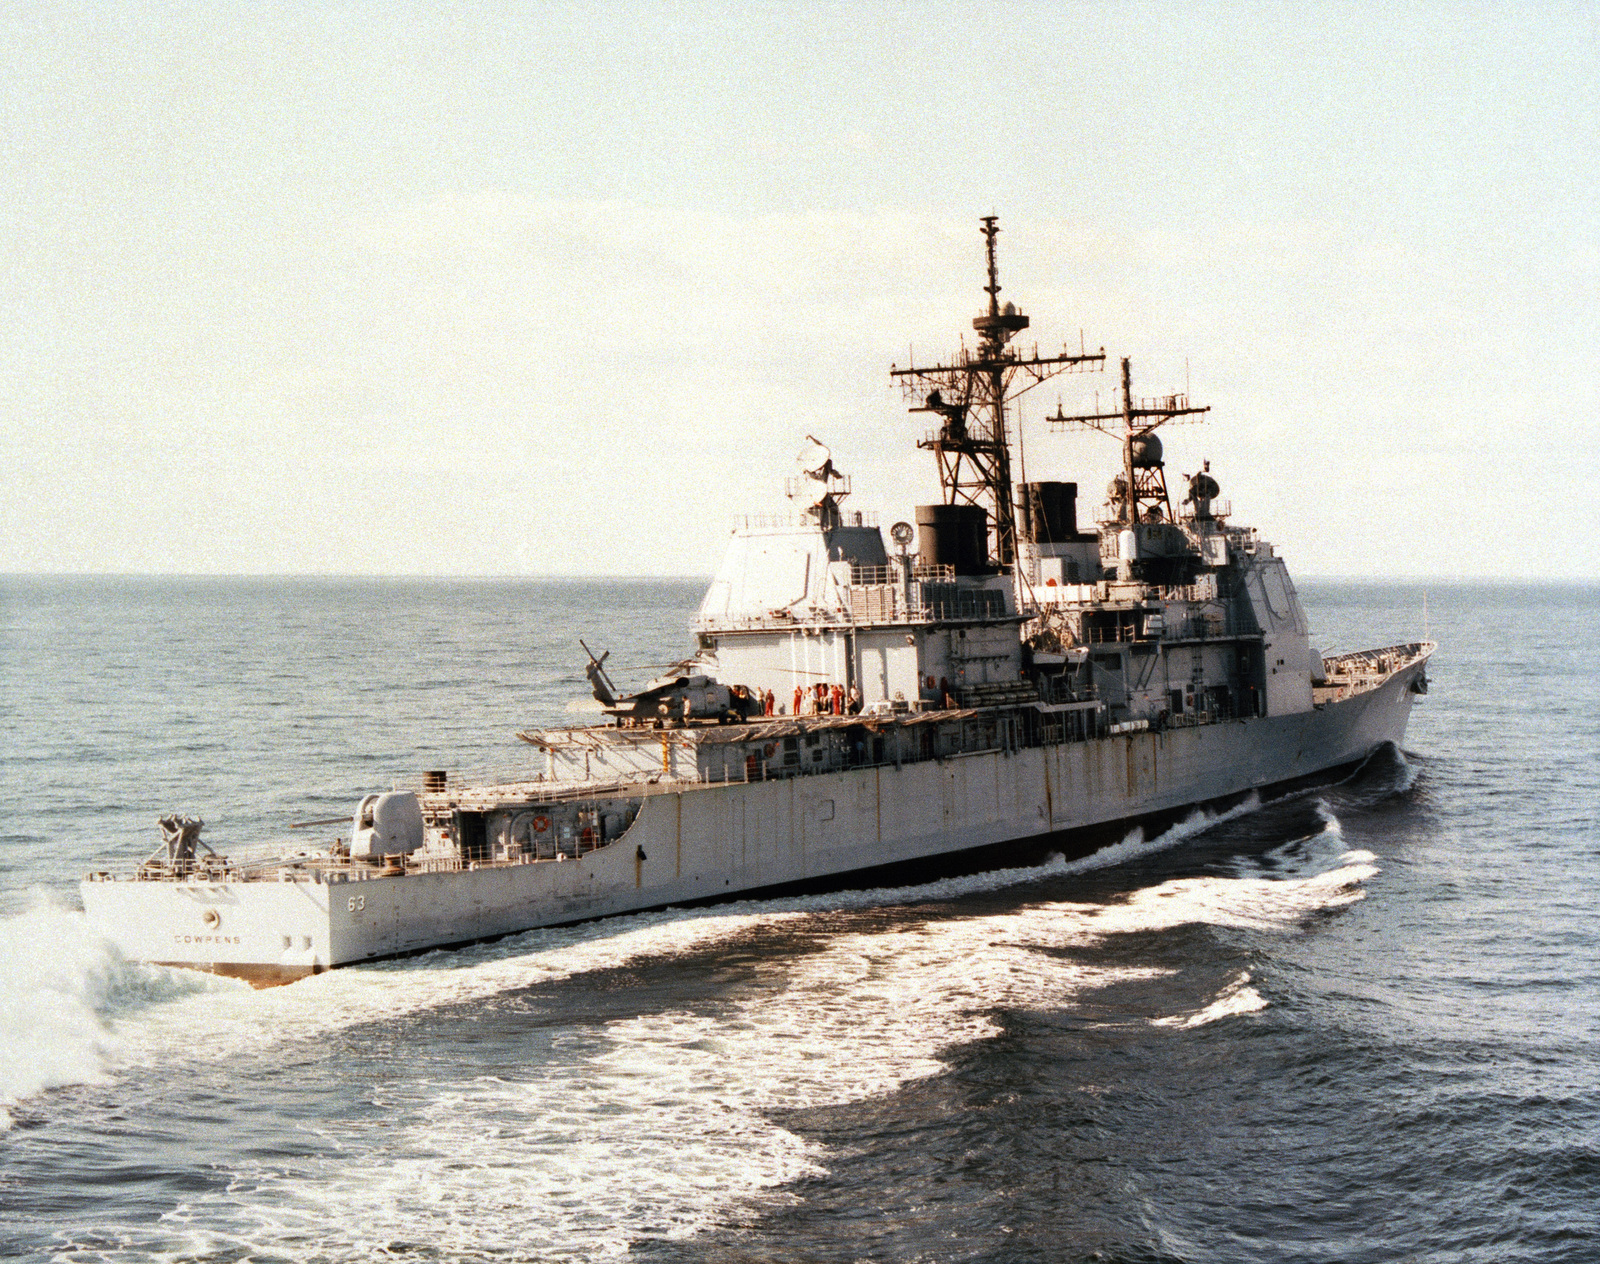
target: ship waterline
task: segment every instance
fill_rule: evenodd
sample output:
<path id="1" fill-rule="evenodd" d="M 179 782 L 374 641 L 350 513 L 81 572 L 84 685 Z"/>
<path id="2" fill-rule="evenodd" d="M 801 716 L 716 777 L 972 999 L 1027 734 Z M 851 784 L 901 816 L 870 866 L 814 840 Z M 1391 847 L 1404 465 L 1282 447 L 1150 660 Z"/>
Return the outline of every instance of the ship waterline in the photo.
<path id="1" fill-rule="evenodd" d="M 1399 743 L 1433 646 L 1420 642 L 1379 652 L 1392 665 L 1372 687 L 1317 710 L 1280 718 L 1238 719 L 1033 744 L 1019 734 L 994 747 L 756 781 L 633 786 L 641 805 L 623 833 L 588 850 L 447 863 L 403 857 L 379 868 L 330 857 L 293 857 L 244 873 L 194 874 L 180 881 L 87 881 L 82 888 L 87 912 L 131 958 L 202 969 L 263 984 L 286 983 L 328 968 L 497 937 L 525 930 L 671 906 L 816 888 L 897 882 L 925 872 L 1031 863 L 1054 852 L 1075 858 L 1136 830 L 1158 830 L 1200 808 L 1222 808 L 1253 792 L 1264 796 L 1348 774 L 1386 743 Z M 489 818 L 509 822 L 532 807 L 559 810 L 548 782 L 471 787 L 469 795 Z M 923 724 L 988 736 L 982 711 L 927 715 Z M 445 790 L 427 797 L 441 810 L 461 801 Z"/>

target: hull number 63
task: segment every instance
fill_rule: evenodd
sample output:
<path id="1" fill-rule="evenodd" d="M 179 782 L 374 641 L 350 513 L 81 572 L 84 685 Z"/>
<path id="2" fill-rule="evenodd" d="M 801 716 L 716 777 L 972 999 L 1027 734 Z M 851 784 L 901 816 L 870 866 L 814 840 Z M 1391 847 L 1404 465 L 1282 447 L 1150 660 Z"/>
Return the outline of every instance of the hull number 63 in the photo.
<path id="1" fill-rule="evenodd" d="M 364 908 L 365 901 L 364 895 L 350 896 L 347 903 L 348 911 L 354 912 Z"/>

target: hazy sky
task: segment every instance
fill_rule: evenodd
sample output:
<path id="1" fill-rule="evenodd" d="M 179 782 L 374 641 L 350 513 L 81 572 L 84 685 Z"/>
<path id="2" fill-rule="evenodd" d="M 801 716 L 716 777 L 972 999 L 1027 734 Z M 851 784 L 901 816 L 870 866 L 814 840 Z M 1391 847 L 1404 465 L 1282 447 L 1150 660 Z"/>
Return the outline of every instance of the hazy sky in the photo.
<path id="1" fill-rule="evenodd" d="M 886 370 L 952 349 L 983 301 L 980 214 L 999 213 L 1003 295 L 1029 313 L 1042 350 L 1079 342 L 1133 357 L 1136 394 L 1190 389 L 1209 421 L 1168 432 L 1169 469 L 1191 470 L 1207 457 L 1237 514 L 1277 542 L 1298 574 L 1592 576 L 1600 550 L 1600 5 L 1243 6 L 990 3 L 967 5 L 716 6 L 32 5 L 6 9 L 0 172 L 5 258 L 0 304 L 0 571 L 283 572 L 485 574 L 710 573 L 734 512 L 771 510 L 806 432 L 820 436 L 886 523 L 937 497 L 934 468 Z M 1097 500 L 1118 459 L 1108 440 L 1048 433 L 1054 382 L 1023 406 L 1028 475 L 1075 479 Z M 1067 409 L 1110 400 L 1110 373 L 1063 380 Z"/>

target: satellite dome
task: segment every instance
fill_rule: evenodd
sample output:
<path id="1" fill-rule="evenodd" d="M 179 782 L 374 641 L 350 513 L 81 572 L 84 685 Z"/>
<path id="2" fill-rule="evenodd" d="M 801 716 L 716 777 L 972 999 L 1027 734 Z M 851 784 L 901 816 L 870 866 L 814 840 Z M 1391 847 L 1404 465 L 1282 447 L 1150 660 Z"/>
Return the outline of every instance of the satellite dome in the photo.
<path id="1" fill-rule="evenodd" d="M 1132 437 L 1129 441 L 1133 467 L 1138 468 L 1156 468 L 1162 465 L 1163 448 L 1160 440 L 1155 434 L 1145 434 Z"/>

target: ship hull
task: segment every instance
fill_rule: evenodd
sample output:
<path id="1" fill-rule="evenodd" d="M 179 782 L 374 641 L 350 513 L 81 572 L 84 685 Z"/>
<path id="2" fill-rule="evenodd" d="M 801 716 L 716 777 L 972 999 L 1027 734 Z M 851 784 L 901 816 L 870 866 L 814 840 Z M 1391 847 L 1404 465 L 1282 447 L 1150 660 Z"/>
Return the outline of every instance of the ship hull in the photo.
<path id="1" fill-rule="evenodd" d="M 1156 829 L 1200 806 L 1226 805 L 1250 794 L 1338 778 L 1384 745 L 1401 741 L 1425 660 L 1417 659 L 1368 692 L 1297 714 L 1115 735 L 1092 740 L 765 781 L 694 785 L 649 796 L 623 836 L 577 859 L 386 876 L 331 875 L 328 881 L 240 882 L 85 882 L 82 895 L 93 925 L 129 958 L 227 973 L 261 985 L 290 981 L 328 968 L 489 939 L 531 929 L 659 908 L 800 890 L 878 884 L 933 870 L 1025 863 L 1052 851 L 1082 855 L 1140 825 Z"/>

